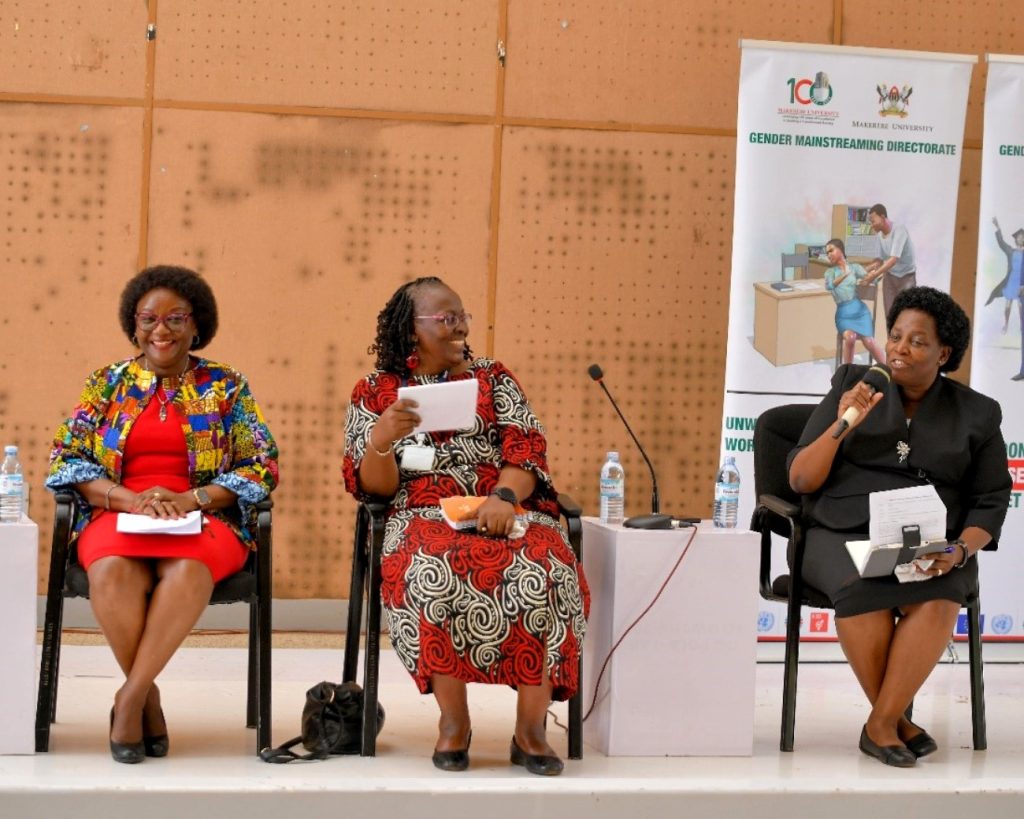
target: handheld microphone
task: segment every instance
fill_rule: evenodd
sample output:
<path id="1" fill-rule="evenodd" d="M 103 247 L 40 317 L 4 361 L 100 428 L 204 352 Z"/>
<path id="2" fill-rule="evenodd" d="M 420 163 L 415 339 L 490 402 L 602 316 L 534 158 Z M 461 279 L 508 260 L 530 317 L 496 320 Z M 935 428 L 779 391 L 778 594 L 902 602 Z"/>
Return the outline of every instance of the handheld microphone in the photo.
<path id="1" fill-rule="evenodd" d="M 672 528 L 672 516 L 659 514 L 659 495 L 656 474 L 650 459 L 631 428 L 613 397 L 603 382 L 603 370 L 598 364 L 592 364 L 588 369 L 589 376 L 597 382 L 608 398 L 648 466 L 652 478 L 651 514 L 629 519 L 623 524 L 630 527 L 630 521 L 634 522 L 632 528 Z"/>
<path id="2" fill-rule="evenodd" d="M 867 372 L 861 382 L 868 386 L 872 397 L 876 393 L 884 393 L 891 381 L 891 370 L 886 364 L 874 364 Z M 851 406 L 843 413 L 832 434 L 832 439 L 838 439 L 859 417 L 861 413 L 859 407 Z"/>

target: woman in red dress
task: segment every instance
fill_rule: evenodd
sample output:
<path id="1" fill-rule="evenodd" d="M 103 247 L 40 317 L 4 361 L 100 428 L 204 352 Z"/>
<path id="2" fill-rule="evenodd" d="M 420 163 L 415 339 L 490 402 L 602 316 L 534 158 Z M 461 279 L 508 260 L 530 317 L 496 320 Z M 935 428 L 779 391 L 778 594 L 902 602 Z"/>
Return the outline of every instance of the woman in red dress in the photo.
<path id="1" fill-rule="evenodd" d="M 382 555 L 382 600 L 396 652 L 422 693 L 433 692 L 441 712 L 433 762 L 442 771 L 467 769 L 471 734 L 466 682 L 506 684 L 518 688 L 518 705 L 509 759 L 536 774 L 557 775 L 564 766 L 546 739 L 545 714 L 552 699 L 564 700 L 575 694 L 589 597 L 585 580 L 558 520 L 557 496 L 548 473 L 544 432 L 514 376 L 498 361 L 472 359 L 467 342 L 470 319 L 458 295 L 438 278 L 421 278 L 399 288 L 379 315 L 376 342 L 377 370 L 356 384 L 347 416 L 344 471 L 347 489 L 361 499 L 370 495 L 392 497 Z M 476 379 L 479 390 L 474 426 L 465 430 L 411 435 L 419 420 L 414 401 L 396 399 L 399 386 Z M 454 530 L 440 517 L 439 499 L 459 495 L 486 496 L 474 530 Z M 517 532 L 516 504 L 527 510 L 525 533 Z"/>
<path id="2" fill-rule="evenodd" d="M 110 749 L 116 762 L 133 763 L 168 753 L 169 739 L 155 679 L 207 607 L 215 583 L 241 569 L 254 545 L 254 508 L 277 484 L 277 449 L 244 377 L 232 368 L 190 354 L 211 342 L 217 328 L 217 306 L 211 289 L 199 275 L 184 268 L 160 266 L 146 269 L 129 281 L 121 295 L 120 324 L 140 354 L 100 369 L 90 376 L 76 409 L 56 434 L 47 484 L 50 489 L 71 488 L 77 494 L 75 535 L 78 561 L 88 572 L 91 608 L 127 679 L 116 693 L 110 717 Z M 201 532 L 189 535 L 118 533 L 118 513 L 133 513 L 161 519 L 178 519 L 193 511 L 201 512 Z"/>

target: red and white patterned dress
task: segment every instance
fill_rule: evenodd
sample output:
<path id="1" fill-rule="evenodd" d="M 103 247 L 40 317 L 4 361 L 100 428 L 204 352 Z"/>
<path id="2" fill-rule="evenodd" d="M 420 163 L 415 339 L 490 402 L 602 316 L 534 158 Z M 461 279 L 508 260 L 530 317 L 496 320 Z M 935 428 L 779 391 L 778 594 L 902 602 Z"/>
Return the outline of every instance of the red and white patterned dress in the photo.
<path id="1" fill-rule="evenodd" d="M 427 472 L 400 471 L 400 487 L 393 500 L 385 530 L 382 563 L 382 598 L 395 651 L 424 694 L 430 692 L 431 674 L 449 675 L 466 682 L 539 685 L 546 669 L 557 701 L 571 697 L 578 687 L 578 665 L 589 607 L 589 590 L 558 520 L 557 496 L 547 472 L 545 434 L 513 374 L 497 361 L 478 359 L 463 373 L 450 380 L 477 379 L 479 387 L 475 426 L 469 430 L 429 433 L 427 443 L 436 449 L 434 468 Z M 535 492 L 522 502 L 530 520 L 525 536 L 519 539 L 481 537 L 473 530 L 455 531 L 442 520 L 438 504 L 441 497 L 490 494 L 504 465 L 516 465 L 537 476 Z M 358 498 L 365 497 L 357 485 L 358 468 L 366 451 L 368 430 L 396 398 L 403 381 L 398 375 L 377 371 L 357 382 L 347 414 L 344 474 L 347 490 Z M 412 436 L 394 444 L 400 464 L 403 447 L 417 443 Z M 409 385 L 438 382 L 438 376 L 410 377 Z"/>

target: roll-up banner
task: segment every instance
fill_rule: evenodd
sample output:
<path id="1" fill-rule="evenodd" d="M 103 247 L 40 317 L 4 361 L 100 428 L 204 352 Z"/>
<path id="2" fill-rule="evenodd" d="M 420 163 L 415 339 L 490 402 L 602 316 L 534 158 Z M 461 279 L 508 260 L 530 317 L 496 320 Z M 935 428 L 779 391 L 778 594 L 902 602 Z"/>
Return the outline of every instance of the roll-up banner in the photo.
<path id="1" fill-rule="evenodd" d="M 741 474 L 740 521 L 748 522 L 754 507 L 753 426 L 762 410 L 785 403 L 817 403 L 828 390 L 832 374 L 843 360 L 866 364 L 873 349 L 884 351 L 886 306 L 900 288 L 915 283 L 949 290 L 965 114 L 973 56 L 753 41 L 742 41 L 738 115 L 734 226 L 722 445 L 722 456 L 735 455 Z M 764 601 L 757 626 L 762 639 L 781 639 L 785 630 L 785 607 Z M 805 638 L 835 639 L 831 611 L 806 611 L 802 628 Z M 844 283 L 835 267 L 834 239 L 840 242 L 846 258 Z M 774 554 L 775 574 L 786 571 L 784 543 L 778 542 Z M 872 285 L 865 281 L 876 265 L 895 258 Z"/>
<path id="2" fill-rule="evenodd" d="M 986 638 L 1020 642 L 1024 639 L 1024 608 L 1020 588 L 1024 569 L 1024 433 L 1024 271 L 1024 58 L 989 54 L 984 116 L 980 216 L 973 335 L 971 386 L 999 401 L 1003 411 L 1002 431 L 1007 444 L 1009 469 L 1014 482 L 1011 498 L 997 553 L 985 554 L 979 563 Z"/>

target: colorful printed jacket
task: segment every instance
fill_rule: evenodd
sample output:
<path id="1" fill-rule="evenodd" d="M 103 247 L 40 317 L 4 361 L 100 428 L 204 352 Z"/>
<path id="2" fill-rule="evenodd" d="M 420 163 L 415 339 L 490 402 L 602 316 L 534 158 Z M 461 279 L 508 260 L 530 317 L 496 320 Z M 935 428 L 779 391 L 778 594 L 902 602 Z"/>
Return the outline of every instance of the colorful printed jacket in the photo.
<path id="1" fill-rule="evenodd" d="M 200 359 L 181 379 L 164 379 L 165 389 L 176 391 L 173 401 L 182 413 L 182 426 L 188 450 L 190 487 L 218 484 L 238 495 L 238 506 L 210 512 L 228 524 L 250 548 L 255 548 L 255 504 L 267 497 L 278 483 L 277 447 L 243 375 L 228 366 Z M 59 427 L 54 440 L 46 486 L 51 490 L 73 489 L 75 484 L 102 478 L 120 482 L 125 443 L 135 421 L 154 396 L 159 379 L 133 358 L 99 369 L 90 375 L 72 416 Z M 77 513 L 73 537 L 77 537 L 90 520 L 91 508 L 76 491 Z"/>

